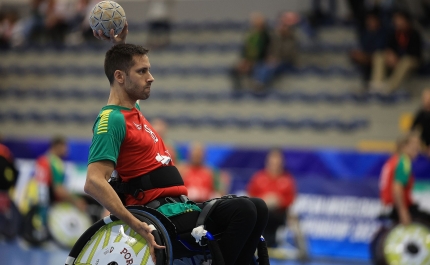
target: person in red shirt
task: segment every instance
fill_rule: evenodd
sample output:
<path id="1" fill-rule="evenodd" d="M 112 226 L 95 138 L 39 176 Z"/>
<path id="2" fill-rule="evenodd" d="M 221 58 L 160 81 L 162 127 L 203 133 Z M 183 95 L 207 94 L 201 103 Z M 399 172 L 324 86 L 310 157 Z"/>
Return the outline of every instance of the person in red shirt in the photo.
<path id="1" fill-rule="evenodd" d="M 10 188 L 14 187 L 17 181 L 17 178 L 18 172 L 14 164 L 14 159 L 12 154 L 8 147 L 2 144 L 1 143 L 1 134 L 0 137 L 0 193 L 4 192 L 6 195 Z"/>
<path id="2" fill-rule="evenodd" d="M 163 140 L 140 111 L 139 100 L 145 100 L 149 98 L 154 80 L 148 55 L 148 50 L 138 45 L 126 44 L 125 40 L 128 32 L 127 22 L 122 32 L 116 37 L 112 29 L 109 38 L 104 36 L 102 32 L 94 32 L 95 37 L 109 41 L 115 45 L 106 52 L 104 67 L 105 72 L 110 84 L 110 94 L 106 106 L 102 108 L 93 126 L 93 137 L 89 152 L 87 176 L 84 191 L 95 199 L 114 215 L 125 223 L 146 240 L 152 260 L 156 262 L 154 248 L 161 249 L 166 248 L 157 244 L 151 232 L 151 227 L 145 222 L 140 221 L 123 205 L 146 205 L 153 202 L 161 203 L 172 200 L 178 202 L 187 194 L 187 190 L 179 173 Z M 211 221 L 211 226 L 207 225 L 208 231 L 221 234 L 220 250 L 226 264 L 239 265 L 251 263 L 267 222 L 267 207 L 263 200 L 256 198 L 237 198 L 221 200 L 212 210 L 208 217 Z M 109 180 L 115 179 L 116 186 L 110 185 Z M 123 202 L 117 193 L 125 194 Z M 269 264 L 267 261 L 259 264 Z"/>
<path id="3" fill-rule="evenodd" d="M 267 155 L 265 167 L 264 169 L 254 174 L 248 186 L 248 194 L 253 197 L 258 197 L 263 199 L 266 203 L 269 209 L 269 217 L 264 236 L 269 247 L 276 247 L 276 231 L 280 226 L 285 225 L 288 209 L 294 201 L 296 193 L 294 180 L 292 176 L 284 170 L 284 158 L 280 149 L 272 149 Z"/>
<path id="4" fill-rule="evenodd" d="M 188 197 L 192 200 L 198 202 L 203 202 L 212 198 L 219 197 L 226 194 L 228 187 L 229 179 L 225 172 L 217 171 L 209 167 L 204 164 L 205 154 L 205 147 L 200 143 L 193 143 L 191 146 L 189 156 L 189 163 L 180 166 L 180 171 L 188 191 Z"/>
<path id="5" fill-rule="evenodd" d="M 414 204 L 412 196 L 412 191 L 414 183 L 414 177 L 412 171 L 412 162 L 418 155 L 420 151 L 420 139 L 418 134 L 410 133 L 401 139 L 398 144 L 398 152 L 388 159 L 382 169 L 380 179 L 380 194 L 381 200 L 384 205 L 392 208 L 390 216 L 393 220 L 398 221 L 404 225 L 409 225 L 412 221 L 413 218 L 425 219 L 430 220 L 430 216 L 423 212 L 419 211 L 417 205 Z"/>

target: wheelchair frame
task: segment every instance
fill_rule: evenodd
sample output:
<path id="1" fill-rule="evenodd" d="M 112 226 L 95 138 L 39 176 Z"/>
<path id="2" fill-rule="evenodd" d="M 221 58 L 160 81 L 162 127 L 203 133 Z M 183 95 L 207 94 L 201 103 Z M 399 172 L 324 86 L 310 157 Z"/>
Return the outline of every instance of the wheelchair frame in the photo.
<path id="1" fill-rule="evenodd" d="M 142 221 L 154 226 L 155 228 L 152 233 L 158 245 L 163 245 L 167 248 L 161 250 L 155 249 L 156 260 L 156 265 L 171 265 L 176 258 L 173 250 L 172 245 L 172 241 L 177 239 L 176 228 L 174 224 L 165 216 L 163 214 L 152 208 L 141 206 L 128 206 L 127 209 L 137 218 Z M 81 253 L 100 229 L 107 225 L 116 221 L 120 221 L 116 216 L 110 215 L 98 221 L 84 232 L 75 244 L 69 254 L 65 263 L 66 265 L 79 264 L 81 263 L 79 257 Z M 224 264 L 221 253 L 216 242 L 216 238 L 208 232 L 206 236 L 203 240 L 206 241 L 210 251 L 207 251 L 203 254 L 213 256 L 213 261 L 219 260 L 217 264 Z M 175 245 L 181 244 L 190 251 L 189 255 L 185 255 L 184 258 L 189 258 L 193 259 L 193 256 L 197 256 L 202 254 L 202 250 L 196 249 L 179 240 L 173 244 Z M 109 265 L 107 264 L 98 264 L 101 265 Z"/>

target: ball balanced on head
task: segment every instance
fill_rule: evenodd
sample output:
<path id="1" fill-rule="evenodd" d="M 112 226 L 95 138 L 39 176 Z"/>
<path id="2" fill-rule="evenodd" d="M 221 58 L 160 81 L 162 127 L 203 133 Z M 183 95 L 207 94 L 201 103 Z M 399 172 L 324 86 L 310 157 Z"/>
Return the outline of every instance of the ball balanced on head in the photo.
<path id="1" fill-rule="evenodd" d="M 117 3 L 113 1 L 103 1 L 96 4 L 92 10 L 89 19 L 89 23 L 92 29 L 97 32 L 102 31 L 106 37 L 110 37 L 110 30 L 113 29 L 115 35 L 119 34 L 123 29 L 125 25 L 126 21 L 125 13 L 122 7 Z"/>

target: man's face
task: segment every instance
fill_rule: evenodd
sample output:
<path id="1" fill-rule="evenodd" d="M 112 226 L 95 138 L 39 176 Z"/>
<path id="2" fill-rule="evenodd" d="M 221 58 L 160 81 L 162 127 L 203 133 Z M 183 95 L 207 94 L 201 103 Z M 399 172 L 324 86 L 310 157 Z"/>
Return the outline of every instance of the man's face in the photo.
<path id="1" fill-rule="evenodd" d="M 54 147 L 54 151 L 56 155 L 62 158 L 65 158 L 68 154 L 68 145 L 65 143 L 61 143 L 63 144 L 59 144 Z"/>
<path id="2" fill-rule="evenodd" d="M 419 137 L 412 137 L 407 144 L 406 149 L 407 147 L 407 151 L 412 159 L 414 159 L 419 155 L 421 147 L 421 142 Z"/>
<path id="3" fill-rule="evenodd" d="M 192 165 L 199 166 L 203 164 L 204 160 L 205 153 L 205 149 L 203 145 L 199 143 L 195 143 L 191 148 L 190 153 L 190 162 Z"/>
<path id="4" fill-rule="evenodd" d="M 130 69 L 128 74 L 126 74 L 125 83 L 125 90 L 131 99 L 135 100 L 146 100 L 150 95 L 151 86 L 154 80 L 154 79 L 150 72 L 150 67 L 149 58 L 145 55 L 141 56 L 133 56 L 134 64 Z"/>

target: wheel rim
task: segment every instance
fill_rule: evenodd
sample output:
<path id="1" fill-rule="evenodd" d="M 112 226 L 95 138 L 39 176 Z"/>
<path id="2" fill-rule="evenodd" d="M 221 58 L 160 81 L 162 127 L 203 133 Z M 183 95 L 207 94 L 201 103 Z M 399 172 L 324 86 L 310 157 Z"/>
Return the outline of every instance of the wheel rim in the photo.
<path id="1" fill-rule="evenodd" d="M 384 245 L 384 255 L 388 264 L 405 265 L 421 265 L 430 264 L 430 229 L 420 224 L 412 224 L 408 226 L 397 225 L 394 229 L 390 231 L 385 240 Z"/>
<path id="2" fill-rule="evenodd" d="M 152 265 L 154 264 L 150 258 L 149 248 L 145 240 L 122 221 L 115 221 L 104 226 L 97 231 L 82 250 L 76 260 L 75 264 L 98 264 L 119 265 L 136 264 L 147 265 Z"/>

